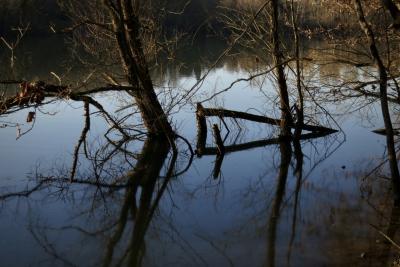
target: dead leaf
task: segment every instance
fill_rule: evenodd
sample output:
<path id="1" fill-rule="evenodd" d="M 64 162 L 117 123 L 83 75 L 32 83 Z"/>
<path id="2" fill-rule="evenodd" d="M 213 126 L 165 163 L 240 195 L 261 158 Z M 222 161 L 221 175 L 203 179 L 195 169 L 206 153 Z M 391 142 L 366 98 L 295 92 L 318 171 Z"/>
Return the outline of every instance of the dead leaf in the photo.
<path id="1" fill-rule="evenodd" d="M 31 123 L 35 118 L 35 112 L 29 112 L 26 120 L 27 123 Z"/>

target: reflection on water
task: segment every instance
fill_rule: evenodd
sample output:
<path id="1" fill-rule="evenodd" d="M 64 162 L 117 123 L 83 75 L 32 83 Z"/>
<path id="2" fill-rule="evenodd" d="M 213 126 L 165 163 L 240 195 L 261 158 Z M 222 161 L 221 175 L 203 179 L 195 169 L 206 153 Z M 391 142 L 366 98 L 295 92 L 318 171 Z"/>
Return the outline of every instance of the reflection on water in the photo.
<path id="1" fill-rule="evenodd" d="M 353 104 L 353 100 L 326 105 L 344 132 L 317 135 L 304 131 L 300 139 L 291 141 L 278 139 L 276 126 L 231 119 L 207 118 L 207 125 L 218 124 L 227 152 L 219 158 L 210 127 L 201 156 L 196 157 L 192 148 L 199 144 L 194 104 L 190 103 L 172 112 L 171 116 L 181 137 L 173 141 L 146 137 L 142 133 L 135 110 L 126 109 L 131 97 L 125 92 L 109 92 L 92 95 L 94 99 L 129 129 L 129 137 L 112 128 L 114 123 L 101 112 L 90 110 L 90 132 L 80 151 L 75 178 L 70 177 L 75 148 L 85 124 L 84 102 L 65 99 L 47 98 L 42 105 L 13 110 L 0 117 L 0 144 L 1 192 L 0 221 L 2 266 L 292 266 L 375 266 L 390 265 L 399 251 L 387 240 L 396 240 L 400 211 L 391 204 L 390 181 L 384 178 L 387 171 L 384 165 L 377 174 L 369 172 L 380 164 L 385 149 L 384 138 L 369 131 L 381 126 L 372 106 L 359 112 L 343 115 Z M 251 84 L 238 84 L 230 91 L 202 104 L 208 107 L 221 107 L 276 117 L 270 77 L 256 80 Z M 260 67 L 250 58 L 231 57 L 212 72 L 193 103 L 206 99 L 215 92 L 230 85 L 232 81 Z M 186 63 L 154 72 L 160 90 L 168 86 L 179 90 L 192 84 L 205 70 L 205 66 L 190 60 Z M 27 73 L 26 79 L 45 76 L 51 79 L 52 66 L 35 67 L 37 72 Z M 17 131 L 24 132 L 32 127 L 26 120 L 27 113 L 34 111 L 36 116 L 34 128 L 16 141 Z M 310 122 L 325 120 L 327 116 L 316 113 Z M 310 100 L 308 111 L 315 109 Z"/>

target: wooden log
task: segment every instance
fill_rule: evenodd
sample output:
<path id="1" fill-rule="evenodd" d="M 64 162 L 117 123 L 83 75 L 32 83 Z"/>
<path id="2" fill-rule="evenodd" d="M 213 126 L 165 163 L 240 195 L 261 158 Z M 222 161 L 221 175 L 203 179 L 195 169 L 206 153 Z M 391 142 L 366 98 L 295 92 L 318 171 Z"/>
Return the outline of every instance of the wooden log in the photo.
<path id="1" fill-rule="evenodd" d="M 255 122 L 264 123 L 279 126 L 281 125 L 281 120 L 259 115 L 236 111 L 223 109 L 207 108 L 202 108 L 202 114 L 209 117 L 213 116 L 220 117 L 228 117 L 247 120 Z M 336 130 L 321 126 L 303 124 L 302 127 L 303 130 L 314 132 L 326 132 L 333 133 L 338 131 Z M 294 128 L 297 126 L 291 123 L 289 128 Z"/>
<path id="2" fill-rule="evenodd" d="M 197 138 L 196 153 L 200 158 L 206 146 L 207 134 L 207 126 L 206 119 L 204 114 L 204 110 L 203 106 L 199 103 L 197 105 L 196 115 L 197 127 Z"/>
<path id="3" fill-rule="evenodd" d="M 278 119 L 269 118 L 265 116 L 263 116 L 242 112 L 236 111 L 223 109 L 205 108 L 203 108 L 203 114 L 206 116 L 210 117 L 214 116 L 219 117 L 228 117 L 242 119 L 251 121 L 256 122 L 270 124 L 279 126 L 280 124 L 280 120 Z"/>

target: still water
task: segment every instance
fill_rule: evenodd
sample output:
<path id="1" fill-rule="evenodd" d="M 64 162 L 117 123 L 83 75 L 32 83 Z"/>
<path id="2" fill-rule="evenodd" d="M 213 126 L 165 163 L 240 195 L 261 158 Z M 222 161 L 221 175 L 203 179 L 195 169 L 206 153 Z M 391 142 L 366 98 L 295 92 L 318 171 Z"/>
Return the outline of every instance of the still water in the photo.
<path id="1" fill-rule="evenodd" d="M 87 144 L 90 161 L 81 151 L 76 181 L 100 181 L 103 185 L 67 181 L 74 151 L 85 123 L 83 103 L 70 100 L 46 99 L 49 103 L 36 108 L 25 109 L 0 116 L 0 211 L 0 266 L 118 266 L 122 265 L 171 266 L 391 266 L 398 253 L 384 238 L 383 233 L 395 241 L 400 212 L 392 207 L 390 185 L 385 165 L 376 173 L 370 173 L 385 160 L 385 138 L 371 131 L 383 127 L 378 104 L 371 103 L 362 108 L 367 100 L 345 100 L 333 103 L 327 97 L 317 107 L 310 97 L 307 103 L 308 119 L 335 128 L 339 132 L 323 137 L 301 141 L 300 145 L 281 143 L 255 147 L 225 154 L 219 174 L 215 175 L 216 155 L 191 156 L 189 146 L 181 139 L 177 139 L 178 155 L 176 161 L 164 144 L 157 144 L 142 137 L 129 140 L 109 158 L 104 158 L 111 149 L 106 139 L 119 140 L 118 133 L 106 134 L 111 124 L 91 107 L 91 123 Z M 180 135 L 187 139 L 195 150 L 197 140 L 196 105 L 237 80 L 263 68 L 249 56 L 233 55 L 219 64 L 210 73 L 194 96 L 171 109 L 170 119 Z M 51 40 L 38 44 L 39 40 L 31 40 L 20 52 L 18 58 L 25 58 L 13 71 L 5 71 L 1 78 L 38 79 L 56 83 L 50 72 L 63 73 L 69 83 L 92 72 L 72 67 L 64 58 L 68 51 Z M 207 64 L 198 60 L 209 57 L 210 63 L 218 50 L 205 43 L 186 54 L 182 64 L 171 65 L 153 73 L 160 100 L 167 108 L 207 71 Z M 280 116 L 275 103 L 276 92 L 272 77 L 267 76 L 248 83 L 237 83 L 228 91 L 202 103 L 204 107 L 229 109 L 274 117 Z M 242 121 L 214 119 L 209 118 L 207 147 L 215 146 L 210 125 L 218 123 L 227 146 L 277 137 L 279 131 L 275 126 Z M 123 92 L 108 92 L 92 95 L 115 118 L 129 114 L 128 110 L 118 111 L 130 104 L 131 96 Z M 343 66 L 326 67 L 308 66 L 310 84 L 324 78 L 324 74 L 334 72 L 338 80 L 354 76 L 363 80 L 362 75 Z M 126 173 L 137 173 L 153 182 L 142 182 L 135 189 L 126 183 Z M 25 121 L 29 111 L 36 111 L 34 125 Z M 314 95 L 322 100 L 326 82 L 317 82 L 322 89 Z M 5 85 L 5 94 L 13 94 L 17 88 Z M 136 125 L 140 119 L 134 113 L 129 125 Z M 168 174 L 171 162 L 175 166 L 172 177 Z M 2 59 L 7 62 L 7 53 L 3 50 Z M 194 50 L 201 54 L 196 59 Z"/>

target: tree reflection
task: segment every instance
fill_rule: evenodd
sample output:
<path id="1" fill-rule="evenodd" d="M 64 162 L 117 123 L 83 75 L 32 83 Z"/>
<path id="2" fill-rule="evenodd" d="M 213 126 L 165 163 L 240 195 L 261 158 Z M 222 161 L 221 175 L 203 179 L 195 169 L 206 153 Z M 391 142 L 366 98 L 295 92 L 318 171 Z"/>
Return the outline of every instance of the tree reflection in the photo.
<path id="1" fill-rule="evenodd" d="M 52 227 L 40 222 L 30 229 L 36 241 L 55 260 L 74 265 L 74 259 L 63 246 L 63 241 L 46 242 L 53 231 L 68 233 L 72 230 L 78 230 L 86 239 L 99 241 L 95 266 L 138 266 L 147 264 L 146 259 L 158 256 L 156 249 L 147 249 L 167 235 L 184 235 L 183 239 L 191 235 L 180 229 L 179 218 L 168 218 L 166 223 L 158 216 L 168 188 L 179 188 L 172 180 L 187 171 L 193 174 L 191 144 L 196 144 L 199 161 L 215 161 L 207 171 L 212 172 L 220 187 L 224 186 L 221 179 L 232 167 L 232 156 L 252 150 L 268 150 L 268 160 L 262 162 L 267 171 L 262 175 L 276 178 L 264 189 L 260 184 L 248 190 L 247 197 L 257 199 L 248 206 L 238 208 L 236 220 L 217 229 L 229 236 L 223 244 L 209 232 L 204 234 L 193 231 L 193 235 L 201 239 L 231 263 L 240 262 L 235 246 L 243 247 L 249 237 L 236 229 L 237 225 L 249 219 L 239 227 L 251 231 L 250 235 L 262 236 L 263 252 L 254 259 L 264 261 L 266 266 L 278 266 L 283 263 L 282 256 L 285 252 L 288 266 L 296 266 L 302 250 L 312 257 L 307 243 L 309 239 L 316 238 L 318 245 L 330 252 L 341 248 L 335 241 L 352 243 L 351 239 L 340 235 L 349 229 L 344 227 L 332 230 L 328 221 L 339 214 L 344 217 L 349 216 L 346 207 L 353 204 L 353 199 L 330 200 L 317 203 L 319 215 L 315 217 L 313 209 L 303 203 L 312 195 L 337 197 L 317 181 L 308 178 L 316 166 L 331 155 L 340 144 L 339 135 L 330 129 L 308 123 L 302 126 L 301 132 L 296 124 L 290 125 L 295 133 L 290 139 L 271 135 L 252 141 L 248 141 L 241 137 L 225 138 L 215 142 L 218 146 L 207 145 L 207 122 L 198 116 L 198 140 L 185 141 L 185 145 L 178 145 L 179 133 L 172 140 L 147 135 L 145 126 L 132 123 L 131 119 L 139 114 L 135 106 L 123 106 L 125 113 L 108 112 L 98 99 L 96 93 L 115 91 L 125 93 L 125 86 L 114 86 L 92 89 L 87 92 L 72 92 L 63 87 L 50 85 L 40 82 L 32 85 L 46 90 L 32 90 L 28 95 L 12 96 L 1 106 L 2 115 L 8 115 L 32 108 L 38 109 L 50 102 L 68 99 L 83 106 L 84 121 L 80 134 L 72 147 L 72 164 L 67 168 L 35 176 L 35 185 L 25 190 L 3 194 L 0 199 L 4 201 L 16 197 L 29 197 L 28 202 L 38 194 L 50 199 L 56 189 L 63 192 L 84 191 L 84 196 L 76 194 L 71 202 L 85 202 L 85 207 L 79 207 L 68 217 L 79 217 L 77 226 L 65 221 L 66 226 Z M 182 258 L 199 257 L 204 265 L 215 263 L 215 258 L 196 243 L 188 249 L 191 243 L 180 240 L 172 246 L 183 248 Z M 221 109 L 205 109 L 209 112 L 215 111 L 214 119 L 223 121 L 223 116 L 240 114 L 261 121 L 267 121 L 268 127 L 277 127 L 277 120 L 253 114 Z M 102 141 L 95 145 L 88 143 L 95 114 L 103 118 L 110 127 L 99 135 Z M 390 238 L 395 238 L 397 222 L 395 217 L 391 222 L 387 232 L 382 230 L 388 225 L 377 224 L 378 228 Z M 187 149 L 190 156 L 185 158 L 185 167 L 178 173 L 177 166 L 183 149 Z M 378 258 L 390 260 L 390 246 L 385 242 Z M 184 191 L 189 197 L 188 204 L 202 202 L 194 196 L 201 190 Z M 366 230 L 371 241 L 379 234 L 372 229 Z M 152 225 L 156 228 L 164 226 L 163 233 L 153 232 Z M 310 236 L 304 236 L 305 228 L 314 229 Z M 166 249 L 166 254 L 176 255 L 176 249 Z M 91 224 L 81 226 L 81 220 L 93 220 Z M 209 222 L 219 224 L 218 220 L 210 217 Z M 178 180 L 185 186 L 193 182 Z M 252 170 L 248 175 L 257 175 L 259 171 Z M 358 207 L 352 207 L 352 217 L 357 211 Z M 171 198 L 180 197 L 178 193 L 171 193 Z M 291 228 L 282 235 L 282 227 Z M 270 159 L 279 159 L 275 166 Z M 322 240 L 329 234 L 329 243 Z M 352 252 L 359 253 L 359 248 L 353 248 Z M 87 244 L 75 244 L 84 248 Z M 260 203 L 265 204 L 260 212 Z M 195 114 L 190 114 L 194 122 Z M 261 223 L 260 229 L 254 229 Z M 325 256 L 331 258 L 333 253 Z M 221 150 L 221 140 L 224 154 Z M 356 224 L 351 229 L 360 226 Z M 239 200 L 244 203 L 247 199 Z M 253 249 L 255 244 L 248 247 Z"/>
<path id="2" fill-rule="evenodd" d="M 157 181 L 166 158 L 170 149 L 166 139 L 160 139 L 150 138 L 145 141 L 142 152 L 133 171 L 128 174 L 128 179 L 130 183 L 126 190 L 123 203 L 117 224 L 114 231 L 107 244 L 107 249 L 102 266 L 111 266 L 114 261 L 118 266 L 125 262 L 130 266 L 140 266 L 145 252 L 145 235 L 158 204 L 167 186 L 169 180 L 173 174 L 174 166 L 176 158 L 175 154 L 169 164 L 169 168 L 160 189 L 156 189 Z M 122 254 L 123 256 L 117 261 L 113 260 L 114 251 L 126 228 L 129 220 L 133 220 L 134 224 L 129 243 L 127 247 Z M 141 190 L 137 191 L 140 184 Z M 138 198 L 138 204 L 135 202 Z M 130 214 L 132 218 L 128 219 Z"/>
<path id="3" fill-rule="evenodd" d="M 23 191 L 3 194 L 0 199 L 5 201 L 15 197 L 30 197 L 36 194 L 42 194 L 46 197 L 46 189 L 50 192 L 48 197 L 53 196 L 52 188 L 65 192 L 84 190 L 84 196 L 75 195 L 71 200 L 73 202 L 88 201 L 84 206 L 92 206 L 87 209 L 83 207 L 77 209 L 75 216 L 82 219 L 100 215 L 97 220 L 86 226 L 68 225 L 60 227 L 54 227 L 38 224 L 31 227 L 30 231 L 37 242 L 50 257 L 67 265 L 74 265 L 74 258 L 66 258 L 62 244 L 52 244 L 48 242 L 51 229 L 61 232 L 75 230 L 90 239 L 102 240 L 100 246 L 104 251 L 95 261 L 97 266 L 143 266 L 145 256 L 152 256 L 153 252 L 146 249 L 146 236 L 152 223 L 158 224 L 157 211 L 173 177 L 180 175 L 189 170 L 192 162 L 192 156 L 185 159 L 187 166 L 181 171 L 177 171 L 178 156 L 186 149 L 193 155 L 190 143 L 178 134 L 173 142 L 165 136 L 149 136 L 143 133 L 133 131 L 121 120 L 108 113 L 95 99 L 95 95 L 89 96 L 71 94 L 70 98 L 83 104 L 84 122 L 80 136 L 74 150 L 71 168 L 59 170 L 58 173 L 39 174 L 35 177 L 36 185 Z M 275 194 L 268 221 L 268 248 L 266 252 L 267 259 L 266 263 L 270 266 L 275 265 L 277 230 L 287 185 L 288 174 L 292 157 L 292 144 L 296 155 L 296 170 L 297 181 L 295 198 L 297 203 L 299 197 L 302 181 L 302 142 L 307 142 L 329 135 L 333 131 L 323 132 L 304 133 L 293 140 L 280 137 L 259 140 L 240 144 L 224 145 L 224 151 L 228 154 L 266 146 L 279 146 L 280 157 Z M 94 106 L 111 125 L 109 132 L 104 135 L 105 143 L 97 147 L 92 147 L 86 144 L 93 114 L 88 107 Z M 222 172 L 224 153 L 218 153 L 218 148 L 205 146 L 207 135 L 199 129 L 197 144 L 201 144 L 202 157 L 217 155 L 217 161 L 214 167 L 214 177 L 218 178 Z M 7 112 L 20 112 L 31 105 L 24 106 L 9 104 Z M 295 234 L 297 206 L 293 216 L 293 237 Z M 175 221 L 170 221 L 169 231 L 179 232 L 178 228 L 172 231 Z M 110 212 L 102 213 L 106 206 L 112 207 Z M 36 105 L 47 105 L 44 98 L 42 103 L 32 103 Z M 183 145 L 178 145 L 178 139 L 184 140 Z M 54 96 L 49 91 L 46 99 Z M 135 151 L 140 143 L 140 152 Z"/>
<path id="4" fill-rule="evenodd" d="M 302 184 L 303 176 L 303 161 L 304 156 L 303 154 L 301 145 L 300 140 L 296 139 L 293 141 L 295 160 L 296 158 L 296 163 L 294 173 L 297 179 L 296 183 L 294 201 L 294 205 L 292 217 L 291 231 L 292 231 L 290 238 L 290 241 L 288 247 L 288 262 L 290 263 L 291 252 L 295 238 L 296 234 L 297 217 L 298 213 L 298 207 L 301 188 Z"/>
<path id="5" fill-rule="evenodd" d="M 105 218 L 106 222 L 103 227 L 101 222 L 96 222 L 103 230 L 96 230 L 97 234 L 110 235 L 102 261 L 102 266 L 118 266 L 122 264 L 129 266 L 140 266 L 145 252 L 145 235 L 160 200 L 167 187 L 169 181 L 175 174 L 175 168 L 178 152 L 175 142 L 164 135 L 154 136 L 139 132 L 136 136 L 128 133 L 133 130 L 126 128 L 120 119 L 115 118 L 105 110 L 101 104 L 91 97 L 89 92 L 79 93 L 73 93 L 65 91 L 66 87 L 47 85 L 43 82 L 27 84 L 21 87 L 21 93 L 4 100 L 0 110 L 2 114 L 11 114 L 32 107 L 39 107 L 47 104 L 44 98 L 67 97 L 75 101 L 84 103 L 84 110 L 85 122 L 78 142 L 74 149 L 72 165 L 70 171 L 59 169 L 59 174 L 39 175 L 35 177 L 36 185 L 29 189 L 23 191 L 4 194 L 0 197 L 1 200 L 7 200 L 14 197 L 27 197 L 44 190 L 58 187 L 62 191 L 67 191 L 74 186 L 86 186 L 89 193 L 92 187 L 103 196 L 104 205 L 120 191 L 124 192 L 121 204 L 119 215 L 114 218 Z M 94 150 L 89 150 L 86 140 L 91 126 L 91 119 L 90 106 L 95 107 L 112 126 L 104 136 L 106 141 L 104 145 Z M 70 259 L 64 259 L 54 247 L 53 245 L 43 241 L 47 241 L 46 232 L 31 228 L 32 235 L 39 244 L 51 256 L 67 265 L 74 265 Z M 84 166 L 92 166 L 92 170 L 85 170 L 86 176 L 78 173 L 78 163 L 85 160 L 89 162 Z M 144 143 L 140 153 L 132 151 L 132 141 Z M 79 159 L 80 150 L 83 145 L 85 159 Z M 109 91 L 110 88 L 96 88 L 93 92 Z M 94 207 L 102 203 L 97 202 L 95 193 L 92 200 Z M 161 171 L 165 167 L 167 172 L 160 179 Z M 132 166 L 132 170 L 124 172 L 127 166 Z M 79 228 L 81 232 L 86 233 L 91 231 Z M 112 141 L 118 136 L 122 138 L 118 141 Z M 88 216 L 96 211 L 92 210 L 88 212 Z M 76 228 L 72 226 L 63 229 L 71 229 Z M 114 165 L 119 161 L 122 165 Z M 102 191 L 108 189 L 108 194 Z M 125 236 L 130 235 L 129 241 Z M 118 135 L 112 134 L 115 130 Z M 36 96 L 40 94 L 40 99 Z M 165 160 L 169 157 L 169 162 Z"/>
<path id="6" fill-rule="evenodd" d="M 99 221 L 93 223 L 101 228 L 96 230 L 94 235 L 106 237 L 104 241 L 105 252 L 100 254 L 96 266 L 141 266 L 146 250 L 145 237 L 147 231 L 170 180 L 174 176 L 177 157 L 177 153 L 174 149 L 170 158 L 171 147 L 168 139 L 160 137 L 148 137 L 144 142 L 141 152 L 137 156 L 136 166 L 122 177 L 118 177 L 119 183 L 105 183 L 100 180 L 94 181 L 90 179 L 73 179 L 70 184 L 64 184 L 65 190 L 75 184 L 83 184 L 97 188 L 101 191 L 106 188 L 110 193 L 102 192 L 103 204 L 96 203 L 95 196 L 93 196 L 93 205 L 99 207 L 113 201 L 115 191 L 123 191 L 121 203 L 115 206 L 116 213 L 111 217 L 105 217 L 105 222 Z M 42 181 L 46 181 L 46 185 L 40 183 L 30 191 L 45 189 L 42 186 L 56 186 L 56 182 L 62 182 L 65 178 L 61 177 L 41 177 Z M 74 259 L 61 259 L 62 249 L 56 252 L 51 244 L 40 244 L 54 258 L 63 262 L 70 262 Z M 46 233 L 33 228 L 31 231 L 37 240 L 46 240 Z M 1 197 L 4 199 L 17 196 L 23 196 L 21 192 Z M 81 233 L 91 233 L 91 231 L 79 228 Z M 65 226 L 60 229 L 73 229 L 73 226 Z M 112 161 L 114 157 L 107 156 L 107 161 Z M 89 211 L 87 215 L 89 218 L 94 211 Z M 161 174 L 165 168 L 165 174 Z M 109 168 L 108 172 L 113 172 Z M 43 235 L 38 238 L 38 234 Z M 87 235 L 93 236 L 93 233 Z"/>
<path id="7" fill-rule="evenodd" d="M 279 146 L 281 156 L 278 174 L 277 181 L 276 191 L 268 223 L 268 238 L 267 257 L 266 266 L 275 266 L 275 251 L 277 227 L 281 212 L 281 206 L 285 192 L 286 187 L 286 183 L 288 176 L 288 172 L 291 160 L 292 154 L 292 150 L 290 142 L 282 142 Z"/>

